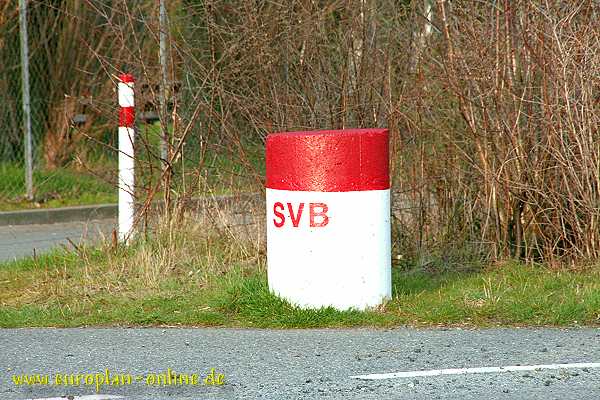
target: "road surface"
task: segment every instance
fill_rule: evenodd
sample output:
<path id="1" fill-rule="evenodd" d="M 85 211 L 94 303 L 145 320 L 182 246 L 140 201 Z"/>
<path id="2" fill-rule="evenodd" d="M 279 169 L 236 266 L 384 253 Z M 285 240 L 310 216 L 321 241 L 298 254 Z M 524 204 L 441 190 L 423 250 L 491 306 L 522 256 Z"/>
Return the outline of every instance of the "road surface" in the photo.
<path id="1" fill-rule="evenodd" d="M 242 330 L 220 329 L 16 329 L 0 330 L 0 399 L 48 398 L 69 395 L 74 399 L 102 399 L 109 395 L 124 399 L 381 399 L 579 399 L 600 399 L 600 366 L 472 374 L 461 373 L 447 376 L 415 376 L 418 372 L 451 368 L 464 368 L 595 363 L 600 362 L 600 329 L 542 329 L 426 330 L 410 329 L 378 330 Z M 13 380 L 22 374 L 49 374 L 49 383 L 56 382 L 56 376 L 81 376 L 81 385 L 16 385 Z M 183 380 L 164 383 L 167 370 L 189 377 L 197 372 L 201 383 L 213 368 L 213 381 L 222 373 L 223 385 L 186 384 Z M 361 381 L 353 376 L 402 371 L 412 373 L 411 377 Z M 122 379 L 122 386 L 99 384 L 96 392 L 93 374 L 113 380 L 117 376 L 133 376 L 132 384 Z M 161 386 L 151 383 L 163 373 Z M 82 383 L 89 374 L 90 385 Z"/>
<path id="2" fill-rule="evenodd" d="M 103 236 L 110 237 L 110 234 L 115 226 L 115 220 L 96 220 L 98 221 L 77 222 L 35 225 L 30 225 L 0 226 L 0 262 L 5 261 L 9 261 L 27 256 L 31 256 L 35 253 L 40 254 L 54 248 L 62 245 L 72 248 L 68 240 L 69 239 L 77 244 L 82 242 L 93 242 Z"/>

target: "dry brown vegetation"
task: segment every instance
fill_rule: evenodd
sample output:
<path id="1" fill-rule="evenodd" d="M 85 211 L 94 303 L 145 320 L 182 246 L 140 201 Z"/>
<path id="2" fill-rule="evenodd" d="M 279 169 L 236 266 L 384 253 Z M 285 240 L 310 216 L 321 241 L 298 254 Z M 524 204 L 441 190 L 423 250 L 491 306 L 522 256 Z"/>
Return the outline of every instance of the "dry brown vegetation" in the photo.
<path id="1" fill-rule="evenodd" d="M 552 263 L 589 263 L 600 257 L 600 136 L 600 4 L 596 1 L 443 1 L 343 0 L 277 2 L 169 0 L 169 89 L 173 105 L 161 117 L 173 130 L 167 169 L 151 187 L 150 193 L 184 179 L 192 179 L 172 194 L 183 199 L 206 189 L 208 160 L 213 153 L 226 154 L 260 188 L 261 176 L 251 157 L 268 132 L 289 130 L 381 126 L 391 128 L 396 252 L 424 265 L 459 265 L 472 260 L 514 258 Z M 66 16 L 83 20 L 71 37 L 79 38 L 70 58 L 92 60 L 87 68 L 76 67 L 112 85 L 109 76 L 125 66 L 152 87 L 159 79 L 157 2 L 116 1 L 111 8 L 96 0 L 73 2 L 60 2 Z M 106 90 L 92 93 L 104 104 L 111 104 L 113 94 Z M 185 174 L 175 168 L 182 159 L 189 160 Z M 103 108 L 105 115 L 114 115 L 114 109 Z M 78 92 L 76 84 L 68 92 Z"/>
<path id="2" fill-rule="evenodd" d="M 181 56 L 182 77 L 194 76 L 209 102 L 205 108 L 214 111 L 218 103 L 219 117 L 209 118 L 201 134 L 209 135 L 212 122 L 234 147 L 243 136 L 260 136 L 278 130 L 388 126 L 392 133 L 394 187 L 396 191 L 397 251 L 424 260 L 437 257 L 461 263 L 472 257 L 513 258 L 551 262 L 596 260 L 600 252 L 599 224 L 600 208 L 600 142 L 598 138 L 600 86 L 600 7 L 596 1 L 570 2 L 565 1 L 433 2 L 359 1 L 302 1 L 281 4 L 241 2 L 234 7 L 225 2 L 210 2 L 187 9 L 187 19 L 178 20 L 185 29 L 172 39 Z"/>

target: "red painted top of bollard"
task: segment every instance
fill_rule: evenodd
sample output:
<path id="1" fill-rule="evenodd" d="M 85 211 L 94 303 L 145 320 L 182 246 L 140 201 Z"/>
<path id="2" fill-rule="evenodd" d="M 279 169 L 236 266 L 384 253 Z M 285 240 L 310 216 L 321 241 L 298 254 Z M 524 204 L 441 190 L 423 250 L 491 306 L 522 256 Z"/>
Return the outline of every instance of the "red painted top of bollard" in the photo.
<path id="1" fill-rule="evenodd" d="M 124 83 L 134 83 L 135 80 L 132 74 L 127 73 L 123 73 L 119 75 L 119 80 Z"/>
<path id="2" fill-rule="evenodd" d="M 389 135 L 387 129 L 348 129 L 346 130 L 331 130 L 275 133 L 268 135 L 266 142 L 266 187 L 272 189 L 299 191 L 336 192 L 376 190 L 389 189 Z"/>

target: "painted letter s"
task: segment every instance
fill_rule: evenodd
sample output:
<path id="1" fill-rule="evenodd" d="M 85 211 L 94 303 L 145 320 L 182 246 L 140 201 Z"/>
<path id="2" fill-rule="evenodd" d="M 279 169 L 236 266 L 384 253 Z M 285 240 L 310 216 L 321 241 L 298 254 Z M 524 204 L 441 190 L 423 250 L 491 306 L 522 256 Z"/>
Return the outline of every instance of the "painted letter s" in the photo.
<path id="1" fill-rule="evenodd" d="M 284 205 L 280 202 L 275 202 L 274 204 L 273 211 L 276 217 L 273 220 L 275 227 L 279 228 L 283 226 L 285 222 L 285 218 L 283 214 L 279 211 L 278 210 L 279 208 L 282 212 L 284 209 Z M 279 218 L 279 221 L 276 219 Z"/>

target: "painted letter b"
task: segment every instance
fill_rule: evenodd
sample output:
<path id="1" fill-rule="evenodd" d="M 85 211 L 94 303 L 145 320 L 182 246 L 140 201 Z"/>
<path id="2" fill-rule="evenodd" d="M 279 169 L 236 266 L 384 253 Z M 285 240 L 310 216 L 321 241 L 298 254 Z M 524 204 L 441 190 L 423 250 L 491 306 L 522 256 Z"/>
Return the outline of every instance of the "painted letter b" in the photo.
<path id="1" fill-rule="evenodd" d="M 329 223 L 329 218 L 326 214 L 328 210 L 328 206 L 324 203 L 310 203 L 310 227 L 324 227 Z M 320 221 L 316 221 L 316 217 L 320 217 Z"/>

